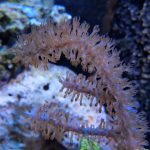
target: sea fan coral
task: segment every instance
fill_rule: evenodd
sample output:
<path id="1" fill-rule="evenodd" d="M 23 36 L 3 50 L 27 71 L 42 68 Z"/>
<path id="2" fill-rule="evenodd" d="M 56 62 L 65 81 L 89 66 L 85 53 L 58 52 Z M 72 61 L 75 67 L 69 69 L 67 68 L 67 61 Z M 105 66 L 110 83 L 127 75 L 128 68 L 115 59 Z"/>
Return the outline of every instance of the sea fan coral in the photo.
<path id="1" fill-rule="evenodd" d="M 33 119 L 37 126 L 36 129 L 40 129 L 38 122 L 40 120 L 46 120 L 50 119 L 50 121 L 44 123 L 46 128 L 48 135 L 52 133 L 48 130 L 49 126 L 56 126 L 63 129 L 60 133 L 61 134 L 68 130 L 73 131 L 79 134 L 85 134 L 85 128 L 89 136 L 89 137 L 96 136 L 96 138 L 106 137 L 113 150 L 125 150 L 141 150 L 146 143 L 144 134 L 147 128 L 147 124 L 142 113 L 136 113 L 137 103 L 134 97 L 136 91 L 133 85 L 133 83 L 122 77 L 122 73 L 130 71 L 130 67 L 124 66 L 119 58 L 119 54 L 115 48 L 112 40 L 105 36 L 98 35 L 99 29 L 96 25 L 91 33 L 88 32 L 90 26 L 86 23 L 80 24 L 79 20 L 75 18 L 72 22 L 65 22 L 59 25 L 55 25 L 50 21 L 38 27 L 34 27 L 31 33 L 20 36 L 17 44 L 11 50 L 15 55 L 15 61 L 21 60 L 27 67 L 30 64 L 36 66 L 40 66 L 47 68 L 48 62 L 56 63 L 63 57 L 70 61 L 70 64 L 75 67 L 81 65 L 83 71 L 89 75 L 87 76 L 82 73 L 76 76 L 69 73 L 66 78 L 60 78 L 60 82 L 62 83 L 62 90 L 66 89 L 64 97 L 72 94 L 72 101 L 79 101 L 82 106 L 82 98 L 84 94 L 91 102 L 89 105 L 99 107 L 100 113 L 103 105 L 104 106 L 110 119 L 105 123 L 103 119 L 100 123 L 99 128 L 87 128 L 84 126 L 73 130 L 73 126 L 68 125 L 71 121 L 62 122 L 61 118 L 63 113 L 55 115 L 57 111 L 51 116 L 48 110 L 50 107 L 48 104 L 41 108 L 38 114 Z M 42 118 L 42 113 L 46 112 L 46 118 Z M 104 127 L 101 127 L 103 123 L 108 124 Z M 96 98 L 96 102 L 92 102 L 94 98 Z M 53 116 L 53 115 L 58 119 L 56 121 Z"/>

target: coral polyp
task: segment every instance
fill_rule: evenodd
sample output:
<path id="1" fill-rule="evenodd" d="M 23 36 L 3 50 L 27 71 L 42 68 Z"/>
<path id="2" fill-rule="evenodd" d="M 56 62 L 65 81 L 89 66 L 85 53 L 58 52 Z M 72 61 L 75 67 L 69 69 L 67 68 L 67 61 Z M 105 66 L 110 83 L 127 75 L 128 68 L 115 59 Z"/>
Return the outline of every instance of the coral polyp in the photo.
<path id="1" fill-rule="evenodd" d="M 31 119 L 33 121 L 35 129 L 43 132 L 48 137 L 54 138 L 56 135 L 61 137 L 65 132 L 72 131 L 78 134 L 86 135 L 92 138 L 94 135 L 98 139 L 105 137 L 108 143 L 113 150 L 141 150 L 146 143 L 144 138 L 147 127 L 146 122 L 142 113 L 136 113 L 137 107 L 137 102 L 134 97 L 136 90 L 132 82 L 127 79 L 122 77 L 123 73 L 130 71 L 130 66 L 125 66 L 120 60 L 118 51 L 114 48 L 114 43 L 108 36 L 100 36 L 98 26 L 95 26 L 91 33 L 88 31 L 90 27 L 86 22 L 80 24 L 79 20 L 75 18 L 72 22 L 69 21 L 56 25 L 51 22 L 46 23 L 32 29 L 31 33 L 20 36 L 17 45 L 12 48 L 11 52 L 15 54 L 15 59 L 16 61 L 20 60 L 27 66 L 31 65 L 47 69 L 49 63 L 57 63 L 63 55 L 68 60 L 72 66 L 77 67 L 80 65 L 82 69 L 81 73 L 77 75 L 69 74 L 64 78 L 59 79 L 62 84 L 62 91 L 66 89 L 64 97 L 71 95 L 73 96 L 71 101 L 76 101 L 82 105 L 82 99 L 84 95 L 90 102 L 91 107 L 94 105 L 99 111 L 96 113 L 101 113 L 103 106 L 106 111 L 109 119 L 105 122 L 104 120 L 100 120 L 98 127 L 89 127 L 83 122 L 84 126 L 78 126 L 81 124 L 80 119 L 76 116 L 71 116 L 72 114 L 67 117 L 65 112 L 67 108 L 60 109 L 60 107 L 52 107 L 52 105 L 46 104 L 39 109 Z M 73 126 L 72 120 L 67 120 L 67 119 L 75 118 L 77 126 Z M 82 73 L 82 71 L 86 72 L 88 76 Z M 107 124 L 106 127 L 102 125 Z M 93 101 L 94 98 L 95 104 Z"/>

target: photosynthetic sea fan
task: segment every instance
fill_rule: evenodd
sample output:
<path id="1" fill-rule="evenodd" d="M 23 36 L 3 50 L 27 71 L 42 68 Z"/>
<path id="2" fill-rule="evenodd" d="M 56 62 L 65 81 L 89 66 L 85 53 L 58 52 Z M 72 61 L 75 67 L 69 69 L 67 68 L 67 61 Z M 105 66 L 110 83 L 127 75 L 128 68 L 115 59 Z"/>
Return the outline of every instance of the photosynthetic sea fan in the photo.
<path id="1" fill-rule="evenodd" d="M 31 33 L 22 35 L 18 38 L 18 42 L 10 51 L 15 54 L 15 61 L 22 61 L 25 66 L 31 65 L 42 67 L 46 69 L 49 62 L 56 63 L 63 57 L 70 61 L 70 64 L 75 67 L 81 66 L 82 70 L 79 75 L 67 74 L 66 78 L 61 78 L 58 80 L 62 83 L 62 87 L 61 91 L 65 90 L 65 96 L 72 95 L 72 101 L 79 101 L 80 105 L 82 105 L 82 99 L 85 95 L 90 101 L 91 106 L 99 107 L 100 113 L 103 105 L 109 117 L 108 122 L 101 121 L 99 127 L 94 127 L 80 126 L 80 119 L 76 116 L 72 116 L 64 114 L 66 108 L 59 110 L 59 106 L 52 106 L 52 104 L 46 104 L 39 109 L 37 114 L 33 118 L 33 125 L 36 130 L 41 131 L 48 137 L 56 138 L 55 136 L 63 135 L 66 131 L 71 131 L 80 135 L 88 135 L 89 137 L 99 139 L 103 137 L 107 138 L 108 143 L 113 150 L 142 150 L 146 144 L 145 137 L 145 133 L 147 130 L 147 124 L 142 112 L 137 114 L 137 102 L 134 97 L 136 91 L 132 82 L 127 79 L 122 77 L 123 73 L 130 71 L 130 66 L 125 66 L 120 60 L 118 51 L 115 49 L 114 44 L 111 39 L 106 36 L 101 36 L 98 33 L 100 28 L 96 25 L 91 33 L 88 32 L 90 26 L 85 22 L 80 24 L 79 19 L 75 18 L 71 21 L 69 21 L 56 25 L 49 21 L 46 23 L 32 29 Z M 82 71 L 87 73 L 88 76 L 82 73 Z M 96 102 L 92 100 L 96 97 Z M 76 126 L 75 127 L 73 121 L 74 121 Z M 105 123 L 105 126 L 101 125 Z"/>

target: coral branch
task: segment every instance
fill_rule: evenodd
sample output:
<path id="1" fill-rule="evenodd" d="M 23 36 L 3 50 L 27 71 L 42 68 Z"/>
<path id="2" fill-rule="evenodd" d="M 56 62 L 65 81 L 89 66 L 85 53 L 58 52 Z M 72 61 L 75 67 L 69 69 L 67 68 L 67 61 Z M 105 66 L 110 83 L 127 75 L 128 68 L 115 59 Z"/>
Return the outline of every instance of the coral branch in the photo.
<path id="1" fill-rule="evenodd" d="M 33 112 L 31 112 L 28 114 L 32 117 L 31 121 L 35 123 L 35 126 L 36 130 L 49 130 L 51 125 L 54 128 L 59 128 L 63 129 L 63 134 L 64 132 L 68 132 L 70 131 L 75 132 L 78 134 L 80 134 L 88 136 L 102 136 L 114 138 L 120 133 L 116 130 L 112 129 L 108 129 L 106 128 L 102 125 L 103 121 L 103 119 L 98 127 L 95 127 L 92 125 L 89 127 L 86 122 L 83 122 L 78 116 L 74 116 L 70 114 L 65 112 L 65 108 L 63 108 L 63 106 L 53 102 L 54 103 L 48 104 L 48 103 L 40 107 L 40 108 Z M 49 124 L 49 129 L 46 129 L 46 128 L 45 124 Z M 38 127 L 37 125 L 38 123 Z M 53 132 L 55 132 L 54 130 Z"/>

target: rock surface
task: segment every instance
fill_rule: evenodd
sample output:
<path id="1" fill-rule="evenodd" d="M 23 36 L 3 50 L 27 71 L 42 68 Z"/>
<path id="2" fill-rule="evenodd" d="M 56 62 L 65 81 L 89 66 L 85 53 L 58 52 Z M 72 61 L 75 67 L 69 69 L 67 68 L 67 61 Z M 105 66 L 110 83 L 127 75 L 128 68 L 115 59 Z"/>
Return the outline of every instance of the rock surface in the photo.
<path id="1" fill-rule="evenodd" d="M 104 109 L 100 114 L 98 108 L 94 107 L 95 106 L 90 107 L 90 102 L 86 99 L 88 98 L 84 97 L 82 106 L 80 106 L 79 102 L 71 102 L 71 95 L 66 98 L 63 97 L 65 93 L 58 91 L 60 90 L 62 85 L 59 81 L 59 77 L 64 77 L 66 76 L 66 72 L 70 71 L 69 70 L 63 67 L 56 66 L 50 65 L 49 69 L 48 71 L 44 71 L 32 68 L 31 71 L 26 71 L 21 74 L 15 79 L 11 81 L 8 85 L 3 86 L 3 87 L 0 92 L 0 97 L 1 97 L 0 101 L 1 113 L 0 112 L 1 123 L 4 126 L 5 130 L 1 130 L 7 132 L 9 138 L 12 134 L 7 130 L 8 126 L 8 124 L 11 124 L 11 129 L 14 129 L 14 125 L 13 127 L 15 121 L 13 117 L 13 114 L 18 115 L 15 117 L 19 118 L 17 122 L 21 128 L 21 129 L 17 129 L 20 127 L 16 127 L 16 130 L 19 130 L 24 137 L 27 137 L 22 142 L 23 146 L 27 146 L 25 144 L 25 142 L 29 140 L 28 137 L 33 134 L 32 133 L 28 128 L 29 124 L 25 124 L 25 117 L 24 115 L 27 110 L 31 110 L 34 108 L 39 106 L 47 101 L 51 103 L 54 102 L 58 104 L 63 107 L 65 105 L 70 114 L 74 114 L 83 119 L 83 122 L 86 121 L 90 127 L 90 125 L 98 126 L 100 121 L 103 118 L 105 121 L 107 118 Z M 79 142 L 77 136 L 74 136 L 73 143 L 73 145 L 70 145 L 70 134 L 66 134 L 66 136 L 62 142 L 65 146 L 69 148 L 70 146 L 77 147 L 79 146 Z M 35 136 L 31 137 L 35 140 Z M 7 144 L 8 140 L 4 140 Z M 22 128 L 22 124 L 24 124 L 24 127 Z"/>

